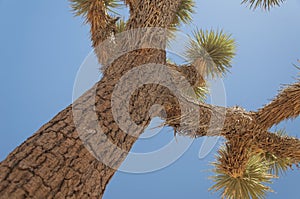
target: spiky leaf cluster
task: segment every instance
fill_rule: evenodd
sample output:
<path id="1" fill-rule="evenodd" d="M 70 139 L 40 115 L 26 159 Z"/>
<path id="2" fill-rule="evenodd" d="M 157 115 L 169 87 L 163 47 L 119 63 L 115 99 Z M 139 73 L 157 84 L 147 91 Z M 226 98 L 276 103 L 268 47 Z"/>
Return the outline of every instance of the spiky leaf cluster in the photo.
<path id="1" fill-rule="evenodd" d="M 212 177 L 216 184 L 209 189 L 221 193 L 221 198 L 232 199 L 248 199 L 253 198 L 260 199 L 264 199 L 266 192 L 273 191 L 264 183 L 271 183 L 271 180 L 274 176 L 268 173 L 269 167 L 267 162 L 259 155 L 251 155 L 246 165 L 246 168 L 242 176 L 232 176 L 228 171 L 223 168 L 227 167 L 221 163 L 220 158 L 228 158 L 228 150 L 225 146 L 219 150 L 218 154 L 217 161 L 212 164 L 216 167 L 212 170 L 216 175 Z"/>
<path id="2" fill-rule="evenodd" d="M 213 77 L 217 76 L 221 76 L 225 74 L 231 66 L 232 59 L 235 55 L 236 47 L 235 41 L 230 34 L 223 33 L 223 30 L 217 31 L 210 30 L 208 31 L 200 30 L 196 30 L 193 35 L 194 38 L 191 38 L 187 47 L 185 56 L 189 62 L 197 67 L 201 66 L 204 73 L 201 75 L 207 76 L 211 75 Z"/>
<path id="3" fill-rule="evenodd" d="M 206 97 L 209 92 L 208 88 L 204 86 L 202 88 L 202 86 L 200 87 L 195 87 L 194 90 L 196 96 L 199 101 L 204 102 L 206 99 Z"/>
<path id="4" fill-rule="evenodd" d="M 101 1 L 99 0 L 70 0 L 71 4 L 71 6 L 76 15 L 77 16 L 81 15 L 84 17 L 86 16 L 90 9 L 92 4 L 96 2 L 97 1 Z M 104 4 L 104 6 L 108 11 L 112 11 L 113 8 L 116 8 L 120 6 L 120 0 L 101 0 Z"/>
<path id="5" fill-rule="evenodd" d="M 285 174 L 287 170 L 291 167 L 292 163 L 291 159 L 289 158 L 282 157 L 278 157 L 275 155 L 269 152 L 264 152 L 266 153 L 261 153 L 262 157 L 268 162 L 269 166 L 269 173 L 273 174 L 277 176 L 281 174 Z M 288 137 L 288 136 L 287 132 L 283 129 L 282 129 L 275 132 L 278 136 L 283 137 Z"/>
<path id="6" fill-rule="evenodd" d="M 124 31 L 125 31 L 126 27 L 126 23 L 124 19 L 121 19 L 117 21 L 116 26 L 116 33 L 120 33 Z"/>
<path id="7" fill-rule="evenodd" d="M 294 67 L 300 71 L 300 66 L 296 64 L 293 64 Z M 297 62 L 300 63 L 300 59 L 297 59 Z"/>
<path id="8" fill-rule="evenodd" d="M 195 5 L 195 2 L 192 0 L 182 0 L 179 5 L 178 8 L 177 12 L 174 14 L 176 14 L 174 19 L 172 23 L 174 25 L 178 25 L 181 23 L 179 22 L 188 23 L 190 22 L 192 18 L 191 19 L 191 14 L 194 12 L 193 9 Z"/>
<path id="9" fill-rule="evenodd" d="M 269 173 L 270 173 L 277 176 L 281 174 L 285 174 L 287 170 L 291 167 L 292 163 L 290 159 L 291 158 L 282 158 L 278 157 L 271 153 L 267 152 L 265 153 L 263 153 L 262 156 L 268 163 L 269 165 Z"/>
<path id="10" fill-rule="evenodd" d="M 271 10 L 269 9 L 276 6 L 280 6 L 283 2 L 284 4 L 285 0 L 243 0 L 242 3 L 243 4 L 249 4 L 249 5 L 251 9 L 255 9 L 259 7 L 264 9 L 267 10 Z"/>

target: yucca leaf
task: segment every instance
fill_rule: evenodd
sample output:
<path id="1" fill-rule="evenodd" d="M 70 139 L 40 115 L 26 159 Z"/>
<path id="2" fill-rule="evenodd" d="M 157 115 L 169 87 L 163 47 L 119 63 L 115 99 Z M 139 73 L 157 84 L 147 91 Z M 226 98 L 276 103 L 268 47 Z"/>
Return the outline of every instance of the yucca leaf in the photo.
<path id="1" fill-rule="evenodd" d="M 217 76 L 221 76 L 225 74 L 231 66 L 231 62 L 233 57 L 235 56 L 236 46 L 234 39 L 232 39 L 230 34 L 223 33 L 223 30 L 219 31 L 215 31 L 211 30 L 210 31 L 196 30 L 193 35 L 194 38 L 191 38 L 187 47 L 186 46 L 186 51 L 185 55 L 187 59 L 190 63 L 195 65 L 203 76 L 211 76 L 213 77 Z"/>
<path id="2" fill-rule="evenodd" d="M 300 66 L 296 65 L 298 64 L 293 64 L 294 67 L 300 71 Z M 300 63 L 300 59 L 297 59 L 297 62 Z"/>
<path id="3" fill-rule="evenodd" d="M 269 173 L 273 174 L 277 176 L 280 175 L 285 174 L 288 169 L 289 169 L 292 164 L 290 158 L 282 158 L 275 156 L 275 155 L 268 152 L 267 152 L 263 154 L 263 158 L 268 162 L 269 166 Z"/>
<path id="4" fill-rule="evenodd" d="M 124 31 L 125 31 L 126 27 L 126 23 L 124 19 L 121 19 L 117 21 L 116 24 L 116 33 L 120 33 Z"/>
<path id="5" fill-rule="evenodd" d="M 291 167 L 292 163 L 291 159 L 289 158 L 282 157 L 278 157 L 270 152 L 264 152 L 266 153 L 261 153 L 262 157 L 268 162 L 269 166 L 269 173 L 273 174 L 277 176 L 281 174 L 281 175 L 286 173 L 287 170 Z M 288 136 L 287 132 L 283 129 L 279 130 L 278 130 L 275 132 L 278 136 L 283 137 L 288 137 Z"/>
<path id="6" fill-rule="evenodd" d="M 277 6 L 279 7 L 281 4 L 285 2 L 285 0 L 243 0 L 242 3 L 243 4 L 249 4 L 251 9 L 255 9 L 259 7 L 264 9 L 266 10 L 270 10 L 270 8 Z"/>
<path id="7" fill-rule="evenodd" d="M 169 28 L 170 32 L 169 35 L 171 39 L 174 35 L 173 36 L 173 32 L 177 31 L 177 26 L 179 26 L 181 22 L 185 23 L 186 24 L 190 22 L 192 20 L 191 15 L 194 11 L 193 9 L 195 5 L 195 4 L 194 0 L 182 0 L 180 3 L 176 12 L 173 20 Z"/>
<path id="8" fill-rule="evenodd" d="M 190 23 L 189 22 L 192 18 L 191 19 L 191 14 L 194 12 L 193 9 L 195 5 L 195 2 L 192 0 L 183 0 L 179 3 L 181 4 L 178 7 L 178 11 L 177 9 L 175 20 L 174 18 L 173 24 L 178 25 L 179 25 L 180 22 L 186 23 Z"/>
<path id="9" fill-rule="evenodd" d="M 208 88 L 204 86 L 198 86 L 200 87 L 195 87 L 194 90 L 196 96 L 198 101 L 204 102 L 206 100 L 206 96 L 209 92 Z"/>
<path id="10" fill-rule="evenodd" d="M 76 15 L 77 16 L 82 15 L 84 18 L 90 10 L 92 4 L 98 1 L 103 1 L 103 4 L 106 10 L 110 11 L 115 13 L 115 11 L 113 11 L 113 8 L 116 8 L 121 6 L 120 2 L 122 2 L 119 0 L 70 0 L 71 4 L 71 6 Z"/>
<path id="11" fill-rule="evenodd" d="M 271 180 L 274 176 L 268 173 L 268 163 L 259 155 L 251 155 L 247 163 L 246 168 L 242 176 L 235 177 L 229 174 L 227 170 L 223 169 L 227 166 L 222 164 L 220 160 L 225 159 L 229 157 L 228 155 L 229 151 L 227 146 L 219 150 L 217 158 L 217 162 L 211 163 L 216 167 L 212 170 L 216 175 L 211 177 L 215 183 L 210 189 L 216 192 L 220 192 L 222 198 L 233 199 L 248 199 L 252 198 L 259 199 L 264 199 L 266 192 L 273 191 L 264 183 L 272 183 Z"/>

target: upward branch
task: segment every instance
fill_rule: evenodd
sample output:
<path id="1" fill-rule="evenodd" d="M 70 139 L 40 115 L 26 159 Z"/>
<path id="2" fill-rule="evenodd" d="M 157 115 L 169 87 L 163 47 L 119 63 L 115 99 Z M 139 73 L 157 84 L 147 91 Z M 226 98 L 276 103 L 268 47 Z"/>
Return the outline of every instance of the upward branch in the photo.
<path id="1" fill-rule="evenodd" d="M 107 59 L 107 55 L 102 51 L 97 50 L 97 46 L 106 39 L 111 36 L 114 31 L 115 33 L 117 19 L 110 16 L 107 11 L 109 8 L 109 6 L 115 7 L 116 5 L 114 1 L 102 0 L 70 0 L 72 4 L 72 7 L 76 14 L 77 15 L 82 15 L 85 19 L 86 23 L 90 24 L 90 30 L 92 45 L 94 48 L 98 58 L 99 62 L 102 63 Z"/>
<path id="2" fill-rule="evenodd" d="M 113 18 L 107 13 L 107 10 L 109 5 L 106 5 L 106 1 L 102 0 L 70 0 L 72 3 L 72 7 L 76 14 L 77 15 L 82 15 L 85 19 L 86 22 L 90 24 L 91 42 L 92 40 L 93 47 L 97 47 L 99 44 L 101 42 L 108 38 L 115 27 L 115 22 Z"/>
<path id="3" fill-rule="evenodd" d="M 257 122 L 265 129 L 271 128 L 272 126 L 277 124 L 286 119 L 296 118 L 300 113 L 300 81 L 297 82 L 287 87 L 279 93 L 277 97 L 267 105 L 257 111 Z"/>
<path id="4" fill-rule="evenodd" d="M 300 162 L 300 140 L 296 138 L 292 137 L 285 136 L 281 136 L 274 133 L 266 132 L 257 135 L 254 140 L 255 145 L 259 148 L 266 152 L 268 152 L 280 158 L 287 158 L 291 159 L 291 163 L 295 164 L 299 164 Z"/>

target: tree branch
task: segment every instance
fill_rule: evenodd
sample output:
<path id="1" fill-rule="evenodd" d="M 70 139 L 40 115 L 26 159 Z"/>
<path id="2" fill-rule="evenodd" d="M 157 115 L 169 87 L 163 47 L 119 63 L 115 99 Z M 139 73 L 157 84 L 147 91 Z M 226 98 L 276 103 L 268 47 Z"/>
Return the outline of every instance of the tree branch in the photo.
<path id="1" fill-rule="evenodd" d="M 279 93 L 276 98 L 267 105 L 257 111 L 256 116 L 257 123 L 259 123 L 261 127 L 261 128 L 268 129 L 286 119 L 295 118 L 300 114 L 300 81 L 288 86 Z"/>
<path id="2" fill-rule="evenodd" d="M 263 108 L 258 110 L 258 112 L 249 112 L 239 107 L 233 107 L 229 108 L 209 105 L 208 104 L 198 103 L 185 98 L 191 104 L 188 108 L 198 109 L 199 118 L 195 121 L 195 115 L 182 115 L 182 110 L 177 107 L 171 107 L 168 111 L 170 117 L 166 119 L 166 124 L 175 128 L 175 129 L 179 134 L 192 137 L 207 136 L 222 136 L 231 142 L 241 142 L 248 148 L 254 147 L 270 153 L 282 158 L 290 158 L 294 164 L 298 164 L 300 161 L 300 140 L 292 137 L 282 137 L 272 133 L 268 132 L 266 127 L 270 127 L 274 124 L 274 121 L 279 122 L 284 119 L 298 116 L 300 112 L 300 83 L 298 82 L 283 90 L 271 103 Z M 177 65 L 178 70 L 188 78 L 192 78 L 187 71 L 191 71 L 193 70 L 192 66 L 178 67 Z M 265 115 L 265 120 L 259 120 L 258 115 Z M 195 83 L 195 79 L 189 79 L 189 83 Z M 242 156 L 242 160 L 247 160 L 246 156 Z M 242 161 L 237 159 L 236 165 Z M 242 150 L 238 146 L 236 150 Z M 270 120 L 272 125 L 268 123 L 266 124 Z M 183 123 L 182 120 L 188 121 Z"/>
<path id="3" fill-rule="evenodd" d="M 277 157 L 284 158 L 290 158 L 292 163 L 296 164 L 300 164 L 300 140 L 296 138 L 287 136 L 280 136 L 274 133 L 266 132 L 262 132 L 264 133 L 260 133 L 256 136 L 254 138 L 253 142 L 256 146 L 264 151 L 269 152 Z"/>

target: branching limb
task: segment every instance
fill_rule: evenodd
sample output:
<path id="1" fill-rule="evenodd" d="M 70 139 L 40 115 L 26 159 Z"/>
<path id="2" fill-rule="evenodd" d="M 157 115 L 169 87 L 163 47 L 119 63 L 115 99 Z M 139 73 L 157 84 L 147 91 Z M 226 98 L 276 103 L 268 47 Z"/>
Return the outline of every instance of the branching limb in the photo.
<path id="1" fill-rule="evenodd" d="M 107 11 L 108 11 L 110 4 L 115 4 L 111 1 L 99 0 L 70 0 L 72 3 L 72 7 L 76 14 L 77 15 L 82 15 L 85 19 L 86 23 L 90 24 L 90 31 L 92 44 L 98 57 L 99 63 L 103 63 L 107 59 L 107 55 L 102 51 L 97 50 L 98 45 L 106 39 L 110 37 L 116 28 L 116 22 L 118 18 L 114 18 L 109 15 Z"/>
<path id="2" fill-rule="evenodd" d="M 300 81 L 299 81 L 289 86 L 288 86 L 279 93 L 276 98 L 267 105 L 262 108 L 258 110 L 256 114 L 257 122 L 262 128 L 267 129 L 268 129 L 284 120 L 289 119 L 296 118 L 300 113 Z"/>
<path id="3" fill-rule="evenodd" d="M 296 138 L 287 136 L 280 136 L 274 133 L 266 132 L 262 133 L 260 133 L 255 137 L 253 141 L 256 146 L 264 151 L 268 152 L 280 158 L 287 158 L 291 159 L 291 163 L 295 164 L 299 164 L 300 162 L 300 140 Z"/>

